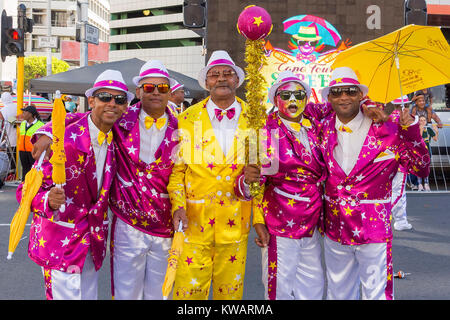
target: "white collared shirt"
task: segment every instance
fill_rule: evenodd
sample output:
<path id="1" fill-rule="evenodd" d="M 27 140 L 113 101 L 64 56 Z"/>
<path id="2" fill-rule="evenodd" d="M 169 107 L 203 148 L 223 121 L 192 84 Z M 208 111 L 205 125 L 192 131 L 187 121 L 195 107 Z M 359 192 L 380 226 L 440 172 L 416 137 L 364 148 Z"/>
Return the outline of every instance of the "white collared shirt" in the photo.
<path id="1" fill-rule="evenodd" d="M 222 111 L 227 111 L 228 109 L 235 108 L 235 113 L 234 117 L 230 120 L 225 114 L 221 122 L 217 119 L 215 113 L 215 108 L 220 109 L 210 98 L 206 104 L 206 108 L 214 130 L 214 134 L 217 140 L 220 145 L 224 155 L 226 156 L 232 145 L 233 144 L 235 132 L 238 126 L 238 122 L 242 109 L 240 103 L 235 99 L 231 106 Z"/>
<path id="2" fill-rule="evenodd" d="M 36 123 L 37 123 L 38 120 L 39 119 L 35 118 L 34 119 L 30 124 L 27 120 L 26 124 L 26 128 L 27 130 Z"/>
<path id="3" fill-rule="evenodd" d="M 157 128 L 156 125 L 152 125 L 149 129 L 146 128 L 145 123 L 145 118 L 149 115 L 141 108 L 139 115 L 140 144 L 139 159 L 147 164 L 151 163 L 155 161 L 155 154 L 157 150 L 162 142 L 165 136 L 165 132 L 168 126 L 168 116 L 165 112 L 161 117 L 166 119 L 164 126 L 160 129 Z"/>
<path id="4" fill-rule="evenodd" d="M 333 155 L 336 161 L 347 175 L 349 174 L 355 165 L 373 120 L 365 116 L 360 110 L 356 117 L 346 124 L 344 125 L 352 130 L 352 133 L 340 131 L 339 127 L 344 124 L 336 117 L 335 127 L 337 131 L 337 137 L 338 143 L 333 151 Z"/>
<path id="5" fill-rule="evenodd" d="M 289 131 L 293 133 L 294 137 L 298 139 L 303 145 L 307 150 L 310 154 L 311 153 L 310 144 L 309 146 L 309 141 L 306 129 L 303 125 L 300 130 L 301 131 L 297 131 L 292 128 L 290 124 L 295 122 L 287 120 L 283 118 L 279 117 Z"/>
<path id="6" fill-rule="evenodd" d="M 35 119 L 30 123 L 28 123 L 26 124 L 30 127 L 36 123 L 37 123 L 38 119 L 37 118 L 33 118 Z"/>
<path id="7" fill-rule="evenodd" d="M 103 177 L 104 169 L 106 158 L 108 146 L 106 139 L 100 147 L 98 140 L 98 135 L 100 131 L 93 122 L 90 114 L 88 117 L 89 132 L 90 134 L 91 143 L 94 152 L 96 164 L 97 190 L 99 192 L 101 188 L 103 181 Z"/>

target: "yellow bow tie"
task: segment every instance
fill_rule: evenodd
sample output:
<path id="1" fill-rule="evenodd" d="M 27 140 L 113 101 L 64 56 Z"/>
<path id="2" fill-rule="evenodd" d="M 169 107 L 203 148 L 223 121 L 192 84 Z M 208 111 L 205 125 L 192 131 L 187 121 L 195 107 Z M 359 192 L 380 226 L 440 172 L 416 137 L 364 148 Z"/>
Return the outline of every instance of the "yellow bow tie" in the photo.
<path id="1" fill-rule="evenodd" d="M 294 131 L 299 132 L 302 126 L 309 127 L 311 127 L 311 122 L 307 119 L 305 118 L 304 117 L 300 123 L 292 122 L 291 121 L 290 126 Z"/>
<path id="2" fill-rule="evenodd" d="M 159 131 L 163 126 L 164 126 L 166 122 L 166 118 L 162 118 L 154 119 L 153 117 L 147 116 L 145 118 L 145 125 L 146 129 L 150 129 L 155 122 L 156 124 L 156 126 Z"/>
<path id="3" fill-rule="evenodd" d="M 113 134 L 112 131 L 109 131 L 106 135 L 104 132 L 100 131 L 98 135 L 98 142 L 100 146 L 102 145 L 106 138 L 108 145 L 111 144 L 113 138 Z"/>
<path id="4" fill-rule="evenodd" d="M 340 131 L 350 133 L 354 132 L 347 126 L 343 125 L 342 124 L 339 128 Z"/>

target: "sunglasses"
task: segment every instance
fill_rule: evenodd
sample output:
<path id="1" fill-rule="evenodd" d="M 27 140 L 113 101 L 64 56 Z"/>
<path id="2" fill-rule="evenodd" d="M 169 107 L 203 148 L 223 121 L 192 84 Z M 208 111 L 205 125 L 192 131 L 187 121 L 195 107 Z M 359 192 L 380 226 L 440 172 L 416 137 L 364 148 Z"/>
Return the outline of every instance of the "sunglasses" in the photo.
<path id="1" fill-rule="evenodd" d="M 163 83 L 157 84 L 157 85 L 150 83 L 144 83 L 146 84 L 142 84 L 139 88 L 142 88 L 145 93 L 150 93 L 154 92 L 155 88 L 158 88 L 158 92 L 164 94 L 169 92 L 170 91 L 170 87 L 169 84 Z"/>
<path id="2" fill-rule="evenodd" d="M 340 87 L 335 87 L 331 88 L 329 93 L 334 97 L 339 97 L 344 93 L 346 93 L 346 95 L 353 97 L 357 96 L 360 91 L 361 90 L 357 87 L 353 86 L 354 87 L 346 87 L 348 88 Z"/>
<path id="3" fill-rule="evenodd" d="M 94 97 L 97 97 L 100 101 L 105 102 L 109 102 L 114 98 L 116 104 L 121 105 L 126 104 L 128 101 L 127 95 L 112 95 L 111 93 L 105 92 L 100 92 L 102 93 L 95 94 Z"/>
<path id="4" fill-rule="evenodd" d="M 298 100 L 304 100 L 306 97 L 306 92 L 302 90 L 293 91 L 289 91 L 283 90 L 276 94 L 281 98 L 281 99 L 286 101 L 290 99 L 292 95 Z"/>
<path id="5" fill-rule="evenodd" d="M 208 73 L 207 76 L 209 78 L 213 79 L 217 79 L 222 75 L 223 77 L 228 79 L 232 77 L 236 74 L 236 72 L 232 70 L 228 70 L 230 71 L 223 71 L 222 73 L 217 71 Z"/>

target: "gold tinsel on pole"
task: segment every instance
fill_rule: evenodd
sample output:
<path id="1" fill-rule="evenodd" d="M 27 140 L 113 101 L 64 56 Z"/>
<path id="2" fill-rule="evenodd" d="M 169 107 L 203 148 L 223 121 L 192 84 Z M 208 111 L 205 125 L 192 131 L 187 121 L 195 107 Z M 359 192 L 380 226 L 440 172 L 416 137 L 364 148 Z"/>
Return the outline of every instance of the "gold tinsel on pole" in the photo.
<path id="1" fill-rule="evenodd" d="M 246 72 L 246 100 L 248 107 L 244 114 L 247 119 L 247 123 L 248 127 L 251 131 L 248 140 L 246 159 L 246 164 L 256 164 L 261 167 L 262 153 L 259 134 L 261 129 L 263 129 L 266 121 L 265 93 L 267 85 L 265 80 L 260 72 L 262 67 L 267 65 L 264 48 L 264 38 L 271 33 L 273 26 L 270 15 L 264 8 L 253 5 L 249 5 L 240 13 L 237 23 L 237 29 L 239 33 L 246 38 L 245 62 L 247 63 Z M 252 195 L 257 201 L 262 198 L 263 188 L 258 182 L 250 184 L 250 191 Z"/>
<path id="2" fill-rule="evenodd" d="M 263 66 L 267 65 L 266 58 L 264 52 L 264 40 L 251 40 L 247 39 L 246 42 L 245 61 L 248 65 L 245 69 L 247 82 L 246 87 L 246 100 L 248 107 L 244 115 L 247 119 L 249 129 L 253 130 L 254 134 L 250 135 L 247 156 L 247 164 L 251 163 L 249 157 L 250 150 L 256 150 L 256 164 L 260 167 L 260 149 L 259 132 L 264 126 L 267 118 L 266 107 L 264 101 L 267 84 L 260 71 Z M 253 197 L 260 198 L 262 195 L 263 190 L 259 183 L 255 182 L 250 185 L 250 191 Z"/>

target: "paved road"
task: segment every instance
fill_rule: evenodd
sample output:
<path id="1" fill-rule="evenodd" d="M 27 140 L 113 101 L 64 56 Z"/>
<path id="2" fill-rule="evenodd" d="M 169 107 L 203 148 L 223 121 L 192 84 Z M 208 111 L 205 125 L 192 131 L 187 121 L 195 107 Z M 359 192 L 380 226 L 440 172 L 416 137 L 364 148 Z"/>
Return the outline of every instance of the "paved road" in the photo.
<path id="1" fill-rule="evenodd" d="M 415 230 L 395 232 L 393 247 L 394 271 L 402 270 L 412 274 L 403 279 L 395 279 L 395 298 L 400 300 L 429 299 L 435 300 L 450 299 L 450 224 L 450 193 L 444 194 L 408 193 L 408 217 Z M 27 257 L 26 249 L 28 240 L 29 225 L 25 228 L 24 238 L 20 243 L 12 260 L 6 260 L 9 234 L 9 224 L 18 205 L 15 199 L 15 186 L 5 186 L 0 193 L 0 300 L 8 299 L 21 300 L 36 300 L 45 299 L 41 269 Z M 244 290 L 244 300 L 260 300 L 264 298 L 260 264 L 261 255 L 253 240 L 255 235 L 253 231 L 250 233 Z M 100 271 L 99 286 L 99 299 L 110 300 L 109 254 L 103 267 Z"/>

